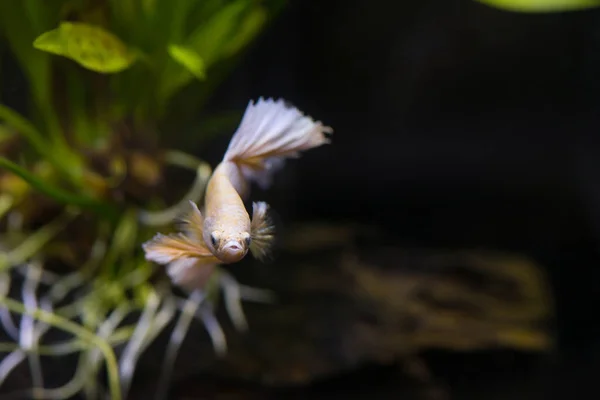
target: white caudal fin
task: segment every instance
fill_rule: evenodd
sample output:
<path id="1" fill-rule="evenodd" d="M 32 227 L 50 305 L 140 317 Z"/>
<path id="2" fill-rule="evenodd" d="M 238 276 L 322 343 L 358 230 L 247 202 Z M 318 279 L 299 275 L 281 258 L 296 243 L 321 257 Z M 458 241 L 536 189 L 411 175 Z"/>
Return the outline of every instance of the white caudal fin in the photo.
<path id="1" fill-rule="evenodd" d="M 237 163 L 247 179 L 257 182 L 261 187 L 265 188 L 270 185 L 272 174 L 284 164 L 284 159 L 298 157 L 301 152 L 329 143 L 330 139 L 325 135 L 333 133 L 332 127 L 325 126 L 319 121 L 315 121 L 310 117 L 305 115 L 296 108 L 285 104 L 282 99 L 276 100 L 259 98 L 257 102 L 250 101 L 239 126 L 232 138 L 223 160 Z"/>

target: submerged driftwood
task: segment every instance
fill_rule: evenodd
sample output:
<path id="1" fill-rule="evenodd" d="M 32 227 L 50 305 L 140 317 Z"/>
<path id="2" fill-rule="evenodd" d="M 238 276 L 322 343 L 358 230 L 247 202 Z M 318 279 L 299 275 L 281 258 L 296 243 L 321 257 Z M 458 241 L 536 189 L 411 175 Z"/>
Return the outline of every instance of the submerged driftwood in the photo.
<path id="1" fill-rule="evenodd" d="M 476 350 L 503 348 L 529 352 L 547 352 L 553 348 L 551 299 L 542 269 L 530 260 L 519 256 L 480 251 L 406 250 L 399 246 L 381 245 L 381 234 L 360 227 L 342 226 L 305 225 L 289 229 L 283 249 L 272 263 L 262 264 L 248 260 L 230 268 L 241 283 L 273 290 L 278 298 L 274 304 L 245 304 L 250 331 L 243 333 L 236 332 L 222 309 L 217 313 L 227 336 L 229 351 L 223 359 L 216 357 L 202 325 L 198 322 L 190 329 L 175 366 L 173 389 L 184 379 L 205 374 L 221 378 L 241 380 L 271 387 L 305 385 L 316 379 L 355 369 L 366 363 L 388 364 L 400 360 L 414 360 L 421 351 L 429 349 Z M 161 358 L 153 350 L 142 362 L 143 375 L 148 379 L 160 366 Z M 155 348 L 158 353 L 163 344 Z"/>

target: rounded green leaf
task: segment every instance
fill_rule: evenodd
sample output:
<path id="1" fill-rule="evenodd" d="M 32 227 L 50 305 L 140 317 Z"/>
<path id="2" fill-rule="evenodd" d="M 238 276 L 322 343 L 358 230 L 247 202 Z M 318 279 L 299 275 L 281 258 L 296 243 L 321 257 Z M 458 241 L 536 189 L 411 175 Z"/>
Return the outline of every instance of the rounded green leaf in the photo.
<path id="1" fill-rule="evenodd" d="M 39 50 L 58 55 L 65 56 L 65 49 L 64 42 L 62 38 L 58 29 L 53 29 L 55 30 L 48 31 L 42 34 L 36 38 L 33 44 L 34 48 Z"/>
<path id="2" fill-rule="evenodd" d="M 170 45 L 168 48 L 168 52 L 171 57 L 195 76 L 201 80 L 206 78 L 206 67 L 203 59 L 198 53 L 191 48 L 177 45 Z"/>
<path id="3" fill-rule="evenodd" d="M 578 10 L 600 6 L 600 0 L 475 0 L 477 1 L 494 7 L 517 12 L 557 12 Z"/>
<path id="4" fill-rule="evenodd" d="M 101 73 L 115 73 L 127 69 L 135 60 L 135 56 L 120 39 L 111 33 L 101 28 L 81 23 L 71 23 L 63 22 L 60 26 L 61 36 L 65 39 L 66 55 L 86 68 Z"/>
<path id="5" fill-rule="evenodd" d="M 71 59 L 87 69 L 101 73 L 115 73 L 125 70 L 135 62 L 137 57 L 136 53 L 130 49 L 117 37 L 111 33 L 99 27 L 82 23 L 62 22 L 58 28 L 44 33 L 34 41 L 34 46 L 40 50 L 60 55 Z"/>

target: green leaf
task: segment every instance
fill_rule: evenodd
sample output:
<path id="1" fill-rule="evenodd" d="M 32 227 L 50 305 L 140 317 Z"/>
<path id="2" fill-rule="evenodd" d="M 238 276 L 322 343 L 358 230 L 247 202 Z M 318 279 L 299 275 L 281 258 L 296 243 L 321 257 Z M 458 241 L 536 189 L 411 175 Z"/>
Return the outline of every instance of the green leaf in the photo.
<path id="1" fill-rule="evenodd" d="M 125 70 L 136 61 L 136 56 L 135 52 L 129 50 L 127 46 L 116 36 L 102 28 L 80 23 L 69 23 L 63 22 L 60 26 L 61 36 L 65 39 L 66 53 L 67 56 L 86 68 L 101 73 L 116 73 Z"/>
<path id="2" fill-rule="evenodd" d="M 16 135 L 16 131 L 9 126 L 5 124 L 0 124 L 0 145 L 5 142 L 12 140 Z"/>
<path id="3" fill-rule="evenodd" d="M 206 71 L 204 62 L 202 58 L 194 50 L 187 47 L 175 45 L 170 45 L 168 48 L 168 52 L 172 59 L 184 67 L 195 76 L 199 79 L 202 80 L 206 78 Z"/>
<path id="4" fill-rule="evenodd" d="M 201 57 L 207 69 L 221 58 L 224 47 L 237 30 L 242 14 L 252 6 L 253 2 L 248 0 L 237 0 L 228 3 L 222 7 L 216 10 L 214 14 L 204 23 L 197 27 L 185 41 L 183 45 L 187 48 L 192 49 Z M 164 79 L 159 90 L 159 98 L 164 102 L 174 94 L 178 90 L 189 83 L 194 77 L 187 69 L 183 69 L 178 63 L 172 61 L 167 64 Z"/>
<path id="5" fill-rule="evenodd" d="M 179 0 L 175 1 L 163 0 L 154 1 L 152 12 L 152 23 L 151 28 L 155 38 L 153 42 L 159 45 L 163 45 L 167 43 L 178 42 L 182 41 L 185 36 L 186 23 L 189 19 L 191 9 L 197 4 L 207 0 Z"/>
<path id="6" fill-rule="evenodd" d="M 145 13 L 149 15 L 153 14 L 153 12 L 156 8 L 157 0 L 141 0 L 141 7 L 144 12 Z M 170 3 L 173 8 L 174 4 Z"/>
<path id="7" fill-rule="evenodd" d="M 84 208 L 92 210 L 108 217 L 114 217 L 115 213 L 115 209 L 109 205 L 93 198 L 70 193 L 45 181 L 17 164 L 5 158 L 0 156 L 0 167 L 5 169 L 20 177 L 35 189 L 58 202 L 68 205 L 78 206 Z"/>
<path id="8" fill-rule="evenodd" d="M 48 144 L 40 132 L 29 121 L 13 110 L 1 104 L 0 105 L 0 121 L 4 121 L 8 126 L 16 130 L 21 135 L 42 155 L 48 155 L 49 149 L 50 151 Z"/>
<path id="9" fill-rule="evenodd" d="M 136 244 L 138 229 L 137 211 L 133 209 L 129 209 L 122 214 L 113 233 L 111 244 L 107 251 L 103 262 L 106 268 L 114 270 L 118 269 L 118 262 L 119 257 L 131 257 Z"/>
<path id="10" fill-rule="evenodd" d="M 76 62 L 87 69 L 100 73 L 118 73 L 130 67 L 137 59 L 137 53 L 128 48 L 117 36 L 99 27 L 82 23 L 62 22 L 58 28 L 40 35 L 34 42 L 34 47 L 40 50 L 64 56 Z"/>
<path id="11" fill-rule="evenodd" d="M 79 175 L 81 167 L 81 160 L 79 156 L 66 147 L 62 147 L 60 143 L 56 144 L 49 143 L 43 136 L 41 132 L 29 121 L 18 113 L 11 109 L 0 104 L 0 121 L 4 121 L 7 125 L 14 129 L 27 140 L 34 150 L 44 157 L 67 176 L 75 182 L 79 181 Z"/>
<path id="12" fill-rule="evenodd" d="M 53 25 L 56 22 L 54 20 L 61 6 L 59 1 L 50 0 L 44 2 L 44 6 L 40 4 L 39 0 L 21 0 L 25 9 L 34 32 L 39 32 L 44 30 Z"/>
<path id="13" fill-rule="evenodd" d="M 218 60 L 221 56 L 223 47 L 227 42 L 233 33 L 235 33 L 239 24 L 239 20 L 242 15 L 253 3 L 247 0 L 238 0 L 230 3 L 222 8 L 204 24 L 202 25 L 191 34 L 186 44 L 198 52 L 209 66 Z"/>
<path id="14" fill-rule="evenodd" d="M 66 55 L 66 50 L 62 38 L 58 29 L 53 30 L 49 31 L 42 34 L 36 38 L 33 44 L 34 48 L 43 51 L 53 54 L 64 56 Z"/>
<path id="15" fill-rule="evenodd" d="M 580 10 L 600 6 L 600 0 L 474 0 L 482 3 L 498 8 L 510 11 L 527 13 L 538 12 L 558 12 Z"/>
<path id="16" fill-rule="evenodd" d="M 245 17 L 241 24 L 239 25 L 235 34 L 226 44 L 223 48 L 221 53 L 223 57 L 229 57 L 234 55 L 241 51 L 245 47 L 256 37 L 263 27 L 267 20 L 267 11 L 262 7 L 257 7 L 249 12 Z"/>
<path id="17" fill-rule="evenodd" d="M 32 98 L 43 117 L 46 130 L 57 143 L 61 141 L 60 128 L 57 116 L 53 106 L 51 88 L 50 56 L 33 48 L 31 43 L 39 32 L 34 30 L 34 26 L 41 22 L 39 16 L 43 14 L 50 15 L 56 15 L 57 2 L 53 1 L 38 2 L 38 8 L 44 10 L 37 10 L 38 15 L 35 19 L 39 22 L 33 22 L 28 8 L 31 2 L 19 1 L 0 1 L 0 27 L 9 43 L 12 51 L 25 73 L 29 81 Z"/>

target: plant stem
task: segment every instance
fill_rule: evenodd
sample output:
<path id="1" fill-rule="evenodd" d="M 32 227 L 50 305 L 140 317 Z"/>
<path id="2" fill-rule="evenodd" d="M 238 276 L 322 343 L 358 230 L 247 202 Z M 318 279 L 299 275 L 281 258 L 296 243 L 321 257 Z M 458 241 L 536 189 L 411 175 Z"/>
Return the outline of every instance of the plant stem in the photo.
<path id="1" fill-rule="evenodd" d="M 55 186 L 49 184 L 17 164 L 5 158 L 0 156 L 0 167 L 8 170 L 24 180 L 35 189 L 48 196 L 64 204 L 76 206 L 92 210 L 112 220 L 118 215 L 116 208 L 109 204 L 93 198 L 68 192 Z"/>

